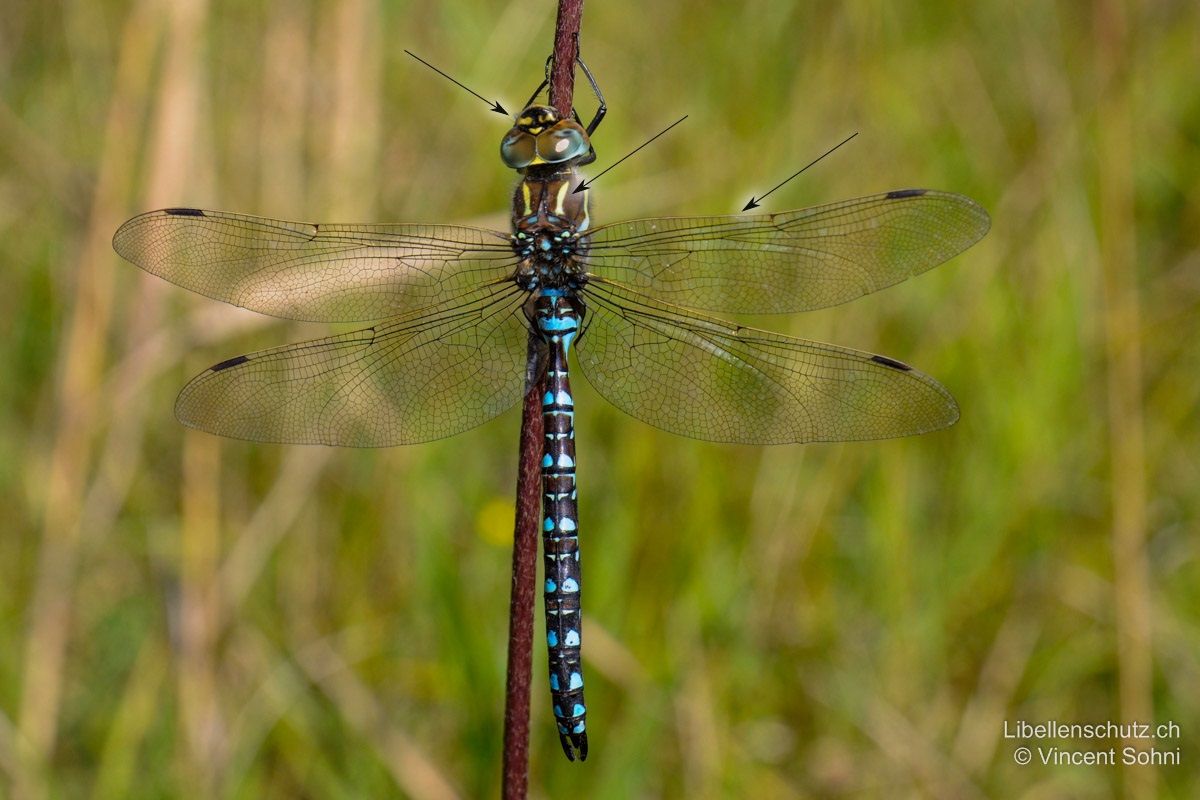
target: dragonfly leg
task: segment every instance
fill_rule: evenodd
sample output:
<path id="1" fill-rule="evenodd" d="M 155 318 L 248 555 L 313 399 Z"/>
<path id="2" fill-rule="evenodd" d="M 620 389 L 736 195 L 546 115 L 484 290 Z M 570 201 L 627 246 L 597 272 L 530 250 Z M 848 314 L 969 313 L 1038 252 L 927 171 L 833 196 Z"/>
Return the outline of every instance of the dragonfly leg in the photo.
<path id="1" fill-rule="evenodd" d="M 598 106 L 591 121 L 584 127 L 589 137 L 593 134 L 606 115 L 607 111 L 607 106 L 603 95 L 594 76 L 580 55 L 579 40 L 578 33 L 574 34 L 577 55 L 576 62 L 583 71 L 598 102 Z M 552 62 L 554 57 L 553 52 L 547 59 L 545 67 L 545 78 L 525 105 L 530 106 L 544 88 L 549 85 Z M 577 111 L 573 109 L 572 113 L 576 121 L 583 127 L 583 121 L 579 116 Z"/>
<path id="2" fill-rule="evenodd" d="M 590 138 L 604 118 L 607 112 L 607 105 L 598 84 L 590 70 L 580 56 L 577 56 L 577 62 L 585 75 L 598 101 L 598 107 L 591 121 L 586 127 L 586 131 Z"/>

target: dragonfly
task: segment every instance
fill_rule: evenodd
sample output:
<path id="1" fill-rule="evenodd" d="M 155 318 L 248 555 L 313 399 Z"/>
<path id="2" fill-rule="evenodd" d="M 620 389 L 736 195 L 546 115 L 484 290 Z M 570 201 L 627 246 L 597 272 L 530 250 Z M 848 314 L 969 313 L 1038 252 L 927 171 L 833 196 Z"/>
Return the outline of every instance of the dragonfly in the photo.
<path id="1" fill-rule="evenodd" d="M 991 224 L 985 210 L 964 195 L 921 189 L 901 189 L 799 210 L 726 216 L 664 217 L 595 224 L 589 189 L 577 192 L 581 168 L 596 159 L 591 139 L 608 108 L 591 72 L 578 60 L 599 103 L 589 124 L 536 102 L 546 82 L 536 90 L 500 143 L 501 161 L 518 173 L 509 232 L 446 224 L 312 224 L 190 208 L 167 208 L 130 218 L 114 235 L 115 251 L 143 270 L 205 296 L 276 317 L 334 323 L 372 323 L 359 330 L 227 358 L 187 382 L 176 402 L 175 415 L 186 425 L 226 437 L 263 442 L 375 447 L 420 443 L 467 431 L 514 407 L 524 395 L 528 342 L 533 342 L 544 383 L 541 475 L 544 593 L 550 693 L 560 741 L 568 760 L 587 759 L 588 745 L 583 683 L 581 588 L 572 359 L 598 393 L 630 416 L 671 433 L 717 442 L 767 444 L 868 440 L 926 433 L 952 425 L 960 415 L 953 396 L 937 381 L 897 359 L 738 325 L 711 315 L 797 312 L 837 305 L 916 276 L 962 252 L 983 237 Z"/>

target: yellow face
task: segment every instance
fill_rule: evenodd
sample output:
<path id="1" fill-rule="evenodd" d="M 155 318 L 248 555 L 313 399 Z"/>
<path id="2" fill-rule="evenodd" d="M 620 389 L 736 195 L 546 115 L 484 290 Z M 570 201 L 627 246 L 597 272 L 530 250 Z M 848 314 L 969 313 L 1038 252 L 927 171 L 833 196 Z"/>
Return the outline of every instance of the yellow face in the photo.
<path id="1" fill-rule="evenodd" d="M 505 136 L 501 144 L 501 156 L 506 165 L 519 170 L 531 166 L 545 164 L 560 164 L 590 153 L 590 143 L 584 129 L 571 119 L 562 119 L 553 107 L 536 105 L 525 109 L 518 118 L 516 124 Z"/>

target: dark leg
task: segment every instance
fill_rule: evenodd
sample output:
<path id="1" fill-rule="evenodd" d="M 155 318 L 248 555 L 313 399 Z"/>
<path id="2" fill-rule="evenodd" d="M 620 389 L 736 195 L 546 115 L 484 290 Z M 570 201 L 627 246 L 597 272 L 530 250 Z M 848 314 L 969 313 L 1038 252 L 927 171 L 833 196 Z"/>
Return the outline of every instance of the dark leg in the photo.
<path id="1" fill-rule="evenodd" d="M 603 96 L 593 75 L 580 56 L 577 61 L 585 75 L 598 101 L 598 107 L 593 118 L 586 128 L 587 135 L 591 136 L 597 128 L 607 113 L 607 107 Z"/>
<path id="2" fill-rule="evenodd" d="M 603 96 L 593 75 L 581 57 L 577 57 L 576 61 L 586 77 L 598 102 L 598 107 L 591 121 L 585 128 L 588 135 L 592 135 L 604 118 L 607 112 L 607 107 Z M 526 108 L 534 103 L 540 93 L 548 86 L 551 66 L 553 59 L 553 54 L 547 58 L 545 70 L 546 76 L 522 108 Z M 582 127 L 583 123 L 577 112 L 573 108 L 572 113 L 575 119 Z"/>

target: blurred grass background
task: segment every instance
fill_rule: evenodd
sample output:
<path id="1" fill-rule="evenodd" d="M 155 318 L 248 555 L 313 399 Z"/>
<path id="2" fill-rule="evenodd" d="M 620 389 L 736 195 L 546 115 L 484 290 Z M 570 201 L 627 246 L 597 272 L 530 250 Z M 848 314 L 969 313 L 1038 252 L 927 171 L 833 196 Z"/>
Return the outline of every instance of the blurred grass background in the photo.
<path id="1" fill-rule="evenodd" d="M 771 3 L 589 3 L 582 46 L 612 109 L 596 140 L 600 169 L 685 112 L 689 121 L 609 175 L 597 188 L 601 218 L 733 212 L 854 129 L 860 138 L 769 200 L 770 211 L 914 185 L 964 192 L 991 210 L 995 225 L 984 243 L 931 274 L 844 307 L 764 322 L 773 329 L 889 354 L 939 377 L 961 402 L 962 422 L 933 436 L 877 443 L 761 449 L 680 440 L 626 418 L 577 381 L 591 760 L 570 766 L 559 752 L 536 650 L 531 789 L 534 797 L 1200 797 L 1200 564 L 1198 560 L 1200 335 L 1200 10 L 1194 2 Z M 486 797 L 498 786 L 517 413 L 444 442 L 377 452 L 255 445 L 184 431 L 170 414 L 175 393 L 190 375 L 224 357 L 322 332 L 225 307 L 147 277 L 112 254 L 109 237 L 124 218 L 153 207 L 192 205 L 316 221 L 456 221 L 502 228 L 513 175 L 496 158 L 504 120 L 403 54 L 406 46 L 512 111 L 538 81 L 553 33 L 554 2 L 62 1 L 5 5 L 0 24 L 0 478 L 0 795 L 16 797 Z M 1179 767 L 1017 767 L 1001 725 L 1021 720 L 1177 722 Z M 1075 748 L 1120 747 L 1121 742 L 1057 742 Z"/>

